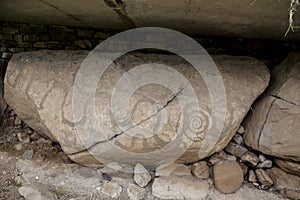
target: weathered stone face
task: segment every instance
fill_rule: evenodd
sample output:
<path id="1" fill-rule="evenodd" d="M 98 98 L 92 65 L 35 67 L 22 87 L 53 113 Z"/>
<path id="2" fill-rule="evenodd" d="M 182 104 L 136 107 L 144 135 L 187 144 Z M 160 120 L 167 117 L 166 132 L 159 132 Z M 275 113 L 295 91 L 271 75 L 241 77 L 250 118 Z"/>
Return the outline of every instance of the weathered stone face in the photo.
<path id="1" fill-rule="evenodd" d="M 180 100 L 185 97 L 181 94 L 180 88 L 174 92 L 168 88 L 155 83 L 146 84 L 138 88 L 134 92 L 130 99 L 127 110 L 134 122 L 149 131 L 142 132 L 132 127 L 126 131 L 122 131 L 111 114 L 111 99 L 116 86 L 121 77 L 128 71 L 141 64 L 149 63 L 148 67 L 155 70 L 163 66 L 150 63 L 159 63 L 171 67 L 185 77 L 194 90 L 198 100 L 199 106 L 203 112 L 201 116 L 196 116 L 199 121 L 196 137 L 192 138 L 191 143 L 183 155 L 179 158 L 177 162 L 186 163 L 194 162 L 205 157 L 199 156 L 199 150 L 205 137 L 211 134 L 209 127 L 214 126 L 210 120 L 211 104 L 209 91 L 202 77 L 191 65 L 181 58 L 171 55 L 141 54 L 131 54 L 125 57 L 121 57 L 107 68 L 100 80 L 95 94 L 95 102 L 96 120 L 92 121 L 91 111 L 93 107 L 89 104 L 85 107 L 73 108 L 83 112 L 83 116 L 78 120 L 86 126 L 90 127 L 92 131 L 83 131 L 76 128 L 72 108 L 72 92 L 76 73 L 88 52 L 84 51 L 40 51 L 15 54 L 10 61 L 7 71 L 5 82 L 5 97 L 8 103 L 15 111 L 21 119 L 36 131 L 47 136 L 60 143 L 63 149 L 74 161 L 84 164 L 98 164 L 108 160 L 131 163 L 139 162 L 147 166 L 153 165 L 154 160 L 163 159 L 168 155 L 145 156 L 141 157 L 138 153 L 144 153 L 144 155 L 162 148 L 176 139 L 178 126 L 189 126 L 192 120 L 187 119 L 180 124 L 185 115 L 180 108 Z M 223 79 L 226 93 L 226 99 L 216 99 L 216 101 L 226 101 L 227 110 L 224 125 L 216 144 L 206 156 L 222 149 L 226 146 L 239 127 L 242 120 L 250 108 L 253 101 L 264 91 L 269 81 L 269 74 L 264 64 L 252 58 L 226 56 L 222 55 L 213 57 Z M 121 154 L 115 151 L 112 146 L 117 147 L 127 152 L 136 153 L 138 155 Z M 164 123 L 160 124 L 161 119 L 167 119 Z M 186 111 L 193 113 L 193 107 Z M 101 129 L 95 129 L 96 122 Z M 142 134 L 142 138 L 132 134 Z M 183 140 L 178 146 L 185 145 Z M 89 81 L 88 73 L 85 80 Z M 170 79 L 171 83 L 179 84 Z M 87 121 L 92 122 L 91 124 L 83 123 Z M 84 93 L 87 88 L 81 88 Z M 139 80 L 139 76 L 133 80 Z M 152 128 L 158 126 L 157 130 Z"/>
<path id="2" fill-rule="evenodd" d="M 274 78 L 267 93 L 259 101 L 254 107 L 253 111 L 249 113 L 249 117 L 246 121 L 246 126 L 245 141 L 247 145 L 266 154 L 289 160 L 300 161 L 300 92 L 300 53 L 295 53 L 289 55 L 282 64 L 281 64 L 274 69 L 273 74 Z"/>

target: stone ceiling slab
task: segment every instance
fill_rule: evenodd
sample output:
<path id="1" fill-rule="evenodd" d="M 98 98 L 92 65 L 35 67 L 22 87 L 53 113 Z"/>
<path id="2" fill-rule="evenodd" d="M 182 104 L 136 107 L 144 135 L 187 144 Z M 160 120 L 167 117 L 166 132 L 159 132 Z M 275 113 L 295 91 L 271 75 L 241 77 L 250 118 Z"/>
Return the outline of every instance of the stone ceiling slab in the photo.
<path id="1" fill-rule="evenodd" d="M 118 15 L 101 0 L 55 0 L 28 0 L 24 1 L 16 0 L 4 1 L 6 0 L 0 0 L 0 19 L 2 20 L 22 22 L 43 24 L 64 25 L 84 26 L 91 27 L 108 28 L 123 29 L 125 28 L 120 19 Z"/>
<path id="2" fill-rule="evenodd" d="M 288 27 L 288 11 L 290 4 L 289 0 L 280 1 L 268 0 L 261 1 L 257 0 L 215 0 L 211 1 L 203 0 L 153 0 L 123 0 L 126 5 L 126 11 L 136 26 L 159 26 L 166 27 L 196 35 L 210 35 L 239 37 L 277 39 L 282 39 Z M 289 34 L 289 38 L 299 38 L 300 33 Z M 299 13 L 294 17 L 295 22 L 300 21 Z"/>

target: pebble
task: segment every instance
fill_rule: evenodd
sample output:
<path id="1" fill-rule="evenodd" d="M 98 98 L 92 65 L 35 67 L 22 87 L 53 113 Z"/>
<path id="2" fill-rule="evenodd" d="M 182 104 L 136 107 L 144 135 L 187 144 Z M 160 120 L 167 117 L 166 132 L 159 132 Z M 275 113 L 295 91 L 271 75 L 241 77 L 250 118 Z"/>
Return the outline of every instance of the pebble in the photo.
<path id="1" fill-rule="evenodd" d="M 220 162 L 213 166 L 214 181 L 215 187 L 222 193 L 226 194 L 235 192 L 237 190 L 242 186 L 244 178 L 243 177 L 243 172 L 240 166 L 237 162 L 229 161 L 223 161 L 225 162 Z"/>
<path id="2" fill-rule="evenodd" d="M 258 182 L 265 186 L 269 186 L 273 185 L 273 182 L 270 176 L 265 170 L 261 169 L 257 169 L 255 172 L 256 176 L 257 176 Z"/>
<path id="3" fill-rule="evenodd" d="M 18 132 L 17 135 L 18 140 L 23 143 L 29 143 L 30 142 L 30 138 L 28 134 L 23 132 Z"/>
<path id="4" fill-rule="evenodd" d="M 247 162 L 251 164 L 251 165 L 255 167 L 259 162 L 259 158 L 253 153 L 249 151 L 247 151 L 243 156 L 242 155 L 240 159 L 244 162 Z"/>
<path id="5" fill-rule="evenodd" d="M 201 179 L 208 179 L 209 177 L 209 168 L 206 162 L 205 161 L 201 161 L 196 163 L 195 162 L 192 166 L 192 169 L 191 170 L 193 175 L 198 178 Z"/>
<path id="6" fill-rule="evenodd" d="M 244 147 L 240 145 L 236 144 L 232 142 L 230 142 L 227 146 L 225 150 L 227 150 L 225 151 L 237 157 L 240 157 L 245 154 L 248 150 Z"/>
<path id="7" fill-rule="evenodd" d="M 23 146 L 22 143 L 17 143 L 19 144 L 15 144 L 14 147 L 17 151 L 23 150 L 22 149 Z"/>
<path id="8" fill-rule="evenodd" d="M 104 194 L 113 198 L 118 198 L 120 196 L 122 192 L 122 187 L 116 182 L 112 182 L 113 181 L 109 182 L 106 182 L 102 185 L 101 192 Z"/>
<path id="9" fill-rule="evenodd" d="M 137 182 L 135 183 L 141 187 L 145 187 L 151 180 L 151 176 L 149 172 L 143 165 L 138 163 L 138 165 L 137 163 L 134 169 L 134 181 Z"/>
<path id="10" fill-rule="evenodd" d="M 254 183 L 258 182 L 257 181 L 256 175 L 255 174 L 253 170 L 250 170 L 249 172 L 248 181 Z"/>
<path id="11" fill-rule="evenodd" d="M 243 144 L 243 139 L 241 135 L 240 134 L 236 134 L 232 139 L 235 143 L 240 145 Z"/>
<path id="12" fill-rule="evenodd" d="M 32 159 L 33 155 L 34 155 L 34 151 L 32 150 L 28 150 L 24 152 L 22 156 L 23 161 L 24 160 L 28 160 Z"/>
<path id="13" fill-rule="evenodd" d="M 187 176 L 191 175 L 190 169 L 186 166 L 186 165 L 173 163 L 168 165 L 165 164 L 158 166 L 155 172 L 155 176 Z"/>
<path id="14" fill-rule="evenodd" d="M 245 130 L 243 126 L 241 124 L 239 128 L 237 131 L 239 134 L 244 134 L 245 132 Z"/>
<path id="15" fill-rule="evenodd" d="M 41 137 L 38 133 L 34 132 L 34 133 L 30 135 L 30 139 L 33 140 L 39 140 Z"/>
<path id="16" fill-rule="evenodd" d="M 259 160 L 260 162 L 264 162 L 266 160 L 265 156 L 260 154 L 259 156 Z"/>
<path id="17" fill-rule="evenodd" d="M 241 168 L 243 171 L 243 175 L 245 176 L 247 174 L 248 170 L 248 166 L 241 162 L 239 162 L 239 164 Z"/>
<path id="18" fill-rule="evenodd" d="M 145 189 L 138 186 L 134 184 L 129 184 L 128 188 L 127 189 L 127 193 L 130 199 L 131 200 L 139 200 L 144 198 L 145 193 Z"/>
<path id="19" fill-rule="evenodd" d="M 14 120 L 14 125 L 17 126 L 21 125 L 22 123 L 22 122 L 20 118 L 16 116 Z"/>
<path id="20" fill-rule="evenodd" d="M 274 163 L 270 160 L 266 160 L 261 163 L 257 165 L 257 168 L 271 168 L 273 164 Z"/>

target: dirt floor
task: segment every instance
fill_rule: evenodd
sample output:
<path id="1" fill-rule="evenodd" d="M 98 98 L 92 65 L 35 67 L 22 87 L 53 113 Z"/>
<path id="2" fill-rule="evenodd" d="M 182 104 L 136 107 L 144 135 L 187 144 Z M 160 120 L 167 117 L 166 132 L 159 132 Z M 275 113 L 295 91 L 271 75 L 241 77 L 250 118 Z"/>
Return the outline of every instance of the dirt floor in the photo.
<path id="1" fill-rule="evenodd" d="M 15 115 L 8 115 L 3 127 L 0 131 L 0 200 L 8 200 L 25 199 L 19 194 L 18 189 L 24 185 L 34 185 L 43 186 L 55 194 L 59 199 L 72 200 L 101 199 L 112 199 L 101 193 L 99 189 L 105 180 L 102 169 L 84 167 L 72 162 L 64 153 L 58 144 L 54 143 L 47 139 L 42 137 L 34 137 L 33 133 L 23 124 L 19 125 L 14 125 Z M 270 190 L 261 190 L 246 182 L 236 193 L 227 195 L 221 194 L 213 187 L 212 179 L 210 181 L 210 187 L 208 199 L 214 200 L 244 199 L 255 200 L 284 199 L 274 191 Z M 129 199 L 125 189 L 129 183 L 133 183 L 132 174 L 118 174 L 108 175 L 123 187 L 122 195 L 117 199 Z M 146 194 L 144 198 L 150 200 L 158 199 L 151 194 L 151 183 L 146 189 Z M 26 132 L 30 132 L 30 142 L 25 142 L 27 138 L 21 138 L 17 134 L 21 131 Z M 33 150 L 33 156 L 28 156 L 28 152 Z M 20 139 L 24 141 L 20 143 Z"/>

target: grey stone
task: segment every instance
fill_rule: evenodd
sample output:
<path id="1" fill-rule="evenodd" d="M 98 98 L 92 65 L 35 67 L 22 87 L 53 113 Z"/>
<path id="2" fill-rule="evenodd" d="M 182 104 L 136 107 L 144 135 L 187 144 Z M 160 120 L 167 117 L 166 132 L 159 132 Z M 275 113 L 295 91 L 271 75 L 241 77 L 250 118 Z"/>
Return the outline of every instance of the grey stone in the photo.
<path id="1" fill-rule="evenodd" d="M 187 176 L 191 175 L 190 169 L 185 165 L 181 164 L 171 163 L 173 164 L 166 164 L 158 166 L 155 172 L 155 176 Z"/>
<path id="2" fill-rule="evenodd" d="M 56 200 L 58 199 L 56 195 L 54 193 L 47 189 L 41 186 L 23 186 L 18 189 L 18 190 L 21 195 L 26 199 L 24 200 Z"/>
<path id="3" fill-rule="evenodd" d="M 25 151 L 23 155 L 22 156 L 23 161 L 24 160 L 28 160 L 32 159 L 33 155 L 34 155 L 34 151 L 32 149 L 30 150 Z"/>
<path id="4" fill-rule="evenodd" d="M 230 142 L 226 148 L 225 150 L 229 153 L 237 157 L 240 157 L 245 154 L 248 150 L 244 147 L 240 145 L 236 144 L 232 142 Z"/>
<path id="5" fill-rule="evenodd" d="M 134 169 L 134 181 L 137 182 L 135 183 L 141 187 L 145 187 L 151 180 L 152 179 L 150 174 L 148 170 L 142 165 L 138 163 L 138 165 L 137 163 Z"/>
<path id="6" fill-rule="evenodd" d="M 265 156 L 260 154 L 259 157 L 260 162 L 264 162 L 266 160 Z"/>
<path id="7" fill-rule="evenodd" d="M 92 126 L 96 133 L 101 132 L 95 124 L 99 124 L 104 134 L 96 134 L 89 132 L 80 133 L 75 130 L 72 109 L 72 91 L 76 72 L 87 55 L 88 51 L 38 51 L 14 54 L 8 65 L 5 82 L 5 99 L 23 121 L 37 132 L 46 136 L 52 140 L 59 142 L 63 149 L 73 161 L 87 165 L 100 165 L 107 161 L 129 162 L 133 164 L 142 159 L 143 165 L 156 168 L 162 160 L 169 158 L 169 153 L 151 156 L 141 156 L 138 152 L 148 152 L 160 149 L 162 145 L 171 142 L 177 129 L 178 118 L 181 112 L 180 105 L 176 99 L 165 108 L 166 113 L 172 112 L 172 123 L 166 123 L 156 135 L 159 139 L 151 137 L 146 139 L 142 138 L 133 138 L 128 134 L 115 135 L 123 131 L 116 125 L 106 100 L 112 96 L 113 89 L 120 77 L 124 75 L 124 71 L 129 70 L 140 64 L 161 62 L 173 67 L 180 73 L 190 78 L 189 82 L 193 84 L 194 90 L 201 100 L 201 105 L 205 106 L 204 110 L 210 111 L 209 107 L 210 97 L 208 93 L 207 86 L 195 69 L 188 67 L 187 63 L 177 56 L 165 55 L 139 54 L 129 55 L 115 63 L 103 75 L 99 83 L 96 95 L 95 104 L 88 104 L 87 111 L 91 110 L 91 105 L 96 105 L 96 110 L 102 110 L 96 123 L 92 123 L 90 114 L 88 120 L 80 122 L 93 124 L 81 124 L 85 126 Z M 178 146 L 184 153 L 177 161 L 181 163 L 191 163 L 196 162 L 223 149 L 229 142 L 239 127 L 241 122 L 255 99 L 263 92 L 269 81 L 269 73 L 264 64 L 253 58 L 220 55 L 212 57 L 223 77 L 227 99 L 227 109 L 224 127 L 217 142 L 209 152 L 199 151 L 202 146 L 203 136 L 209 135 L 208 130 L 209 117 L 203 112 L 201 132 L 190 145 L 185 145 L 184 140 L 181 145 L 176 145 L 170 152 L 174 153 L 178 152 Z M 175 96 L 170 90 L 155 84 L 149 84 L 144 87 L 140 87 L 132 97 L 132 102 L 129 107 L 129 112 L 133 114 L 133 119 L 137 122 L 147 118 L 149 111 L 148 107 L 140 106 L 146 102 L 150 105 L 164 105 Z M 112 144 L 112 138 L 118 147 L 124 149 L 126 153 L 116 153 Z M 82 95 L 87 96 L 91 91 L 84 89 Z M 128 157 L 128 152 L 135 152 L 134 157 Z M 158 69 L 156 65 L 151 65 L 152 70 Z M 151 127 L 148 120 L 143 125 Z M 132 132 L 140 130 L 137 128 L 129 130 Z M 27 73 L 22 73 L 23 69 Z M 83 76 L 90 80 L 88 76 Z"/>
<path id="8" fill-rule="evenodd" d="M 300 97 L 299 89 L 300 87 L 300 66 L 299 68 L 300 60 L 300 53 L 290 53 L 287 57 L 281 64 L 274 68 L 272 72 L 273 78 L 269 88 L 259 101 L 254 105 L 253 110 L 248 116 L 244 123 L 246 126 L 245 143 L 252 148 L 264 153 L 264 154 L 271 155 L 278 158 L 292 160 L 290 161 L 300 162 Z"/>
<path id="9" fill-rule="evenodd" d="M 270 160 L 267 160 L 263 161 L 264 162 L 258 164 L 257 167 L 258 168 L 271 168 L 273 164 L 274 163 Z"/>
<path id="10" fill-rule="evenodd" d="M 247 151 L 240 159 L 244 162 L 246 162 L 252 165 L 253 166 L 257 166 L 257 165 L 259 162 L 259 158 L 253 153 L 249 151 Z"/>
<path id="11" fill-rule="evenodd" d="M 270 176 L 265 170 L 261 169 L 257 169 L 255 172 L 257 178 L 259 183 L 260 183 L 265 186 L 269 186 L 273 185 L 273 182 Z"/>
<path id="12" fill-rule="evenodd" d="M 131 200 L 139 200 L 144 198 L 145 194 L 145 189 L 138 186 L 134 184 L 129 184 L 128 188 L 127 189 L 127 193 L 130 199 Z"/>
<path id="13" fill-rule="evenodd" d="M 155 178 L 155 179 L 152 186 L 152 193 L 155 197 L 163 199 L 182 199 L 182 200 L 186 199 L 193 200 L 204 199 L 208 196 L 209 188 L 209 184 L 196 178 L 192 177 L 158 177 L 160 178 Z"/>
<path id="14" fill-rule="evenodd" d="M 213 173 L 214 177 L 213 176 L 215 187 L 222 193 L 226 193 L 224 194 L 232 193 L 239 189 L 242 185 L 244 179 L 243 178 L 243 172 L 241 168 L 237 162 L 227 161 L 223 161 L 225 162 L 220 162 L 214 165 L 213 169 Z"/>
<path id="15" fill-rule="evenodd" d="M 104 194 L 113 198 L 117 198 L 121 195 L 122 191 L 122 187 L 116 182 L 110 181 L 112 182 L 104 182 L 104 183 L 101 188 L 101 192 Z"/>
<path id="16" fill-rule="evenodd" d="M 199 161 L 201 162 L 194 163 L 192 166 L 191 170 L 193 175 L 198 178 L 201 179 L 208 179 L 209 177 L 209 168 L 206 162 L 207 161 Z"/>
<path id="17" fill-rule="evenodd" d="M 240 125 L 239 130 L 238 128 L 237 133 L 242 134 L 246 133 L 245 132 L 244 126 L 242 125 Z"/>
<path id="18" fill-rule="evenodd" d="M 13 54 L 9 52 L 3 52 L 1 57 L 6 59 L 10 59 L 11 58 Z"/>
<path id="19" fill-rule="evenodd" d="M 274 182 L 274 187 L 278 190 L 280 190 L 280 193 L 289 198 L 294 199 L 300 199 L 300 177 L 295 175 L 289 174 L 278 168 L 274 168 L 267 170 L 267 171 L 271 177 Z"/>

